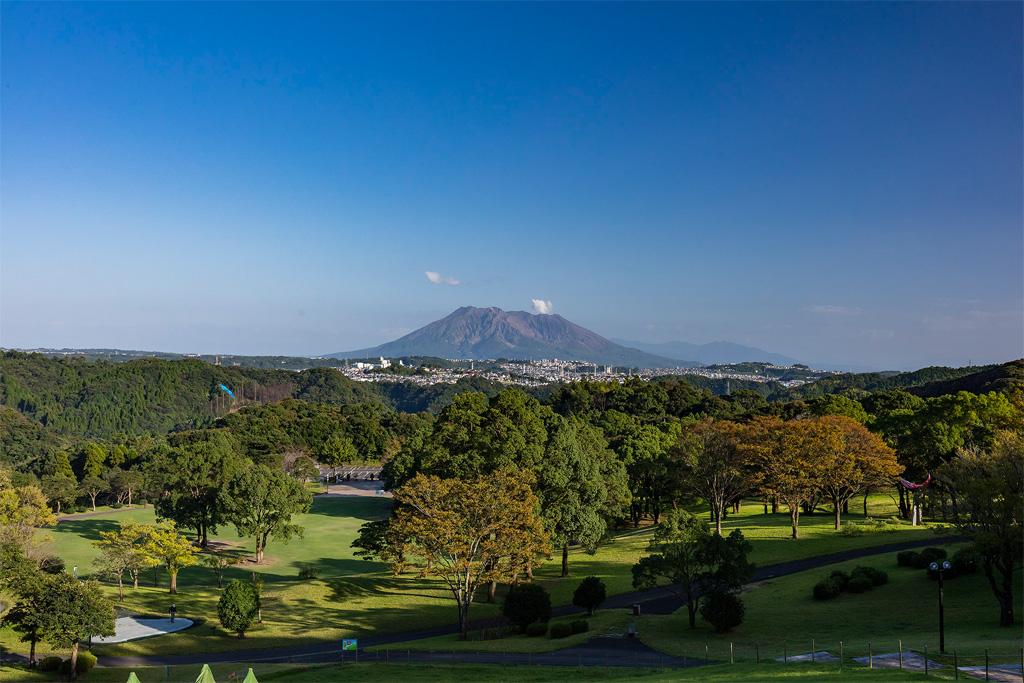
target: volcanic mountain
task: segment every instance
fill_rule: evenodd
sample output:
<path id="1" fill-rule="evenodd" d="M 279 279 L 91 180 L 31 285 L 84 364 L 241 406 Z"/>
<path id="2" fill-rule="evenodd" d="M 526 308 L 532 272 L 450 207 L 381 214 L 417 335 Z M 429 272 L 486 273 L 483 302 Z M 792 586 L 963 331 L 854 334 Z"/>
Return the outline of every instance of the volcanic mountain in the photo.
<path id="1" fill-rule="evenodd" d="M 522 311 L 505 311 L 496 307 L 482 308 L 467 306 L 394 341 L 370 348 L 329 354 L 333 358 L 348 358 L 426 356 L 456 359 L 518 359 L 522 360 L 552 358 L 587 361 L 605 365 L 632 367 L 676 367 L 693 365 L 617 344 L 556 314 L 533 314 Z"/>

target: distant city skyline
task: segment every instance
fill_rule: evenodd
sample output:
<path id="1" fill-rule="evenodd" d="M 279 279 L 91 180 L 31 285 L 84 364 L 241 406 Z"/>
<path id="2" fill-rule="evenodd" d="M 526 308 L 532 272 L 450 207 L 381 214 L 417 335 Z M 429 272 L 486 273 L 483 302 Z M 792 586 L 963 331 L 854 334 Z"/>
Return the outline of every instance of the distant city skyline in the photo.
<path id="1" fill-rule="evenodd" d="M 1024 355 L 1024 207 L 1021 3 L 666 4 L 90 4 L 2 3 L 0 16 L 0 346 L 144 349 L 157 351 L 307 356 L 378 345 L 469 305 L 558 314 L 607 338 L 702 343 L 723 339 L 811 362 L 885 369 L 1007 361 Z"/>

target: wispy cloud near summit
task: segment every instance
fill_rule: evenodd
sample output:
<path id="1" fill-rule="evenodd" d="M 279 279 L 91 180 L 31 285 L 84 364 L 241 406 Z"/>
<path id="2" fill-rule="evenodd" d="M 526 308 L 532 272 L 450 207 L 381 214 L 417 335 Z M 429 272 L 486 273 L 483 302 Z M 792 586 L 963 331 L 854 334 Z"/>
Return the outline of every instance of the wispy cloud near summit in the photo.
<path id="1" fill-rule="evenodd" d="M 553 313 L 553 303 L 549 300 L 537 299 L 535 298 L 531 300 L 534 312 L 538 314 L 549 314 Z"/>
<path id="2" fill-rule="evenodd" d="M 440 273 L 435 271 L 425 271 L 426 278 L 431 284 L 456 286 L 462 284 L 459 280 L 450 276 L 444 276 Z"/>
<path id="3" fill-rule="evenodd" d="M 814 305 L 806 306 L 803 310 L 819 315 L 842 316 L 856 316 L 863 313 L 863 309 L 859 307 L 854 307 L 829 304 Z"/>

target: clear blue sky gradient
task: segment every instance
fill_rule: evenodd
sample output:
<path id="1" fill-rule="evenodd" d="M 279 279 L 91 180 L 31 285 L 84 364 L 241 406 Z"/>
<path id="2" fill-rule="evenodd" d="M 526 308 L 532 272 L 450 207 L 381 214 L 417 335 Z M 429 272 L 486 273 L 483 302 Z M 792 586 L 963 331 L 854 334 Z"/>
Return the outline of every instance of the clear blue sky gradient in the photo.
<path id="1" fill-rule="evenodd" d="M 1020 3 L 645 4 L 17 4 L 2 4 L 2 102 L 0 106 L 0 346 L 101 347 L 265 354 L 318 354 L 381 343 L 467 304 L 529 310 L 532 298 L 551 300 L 557 313 L 607 336 L 655 341 L 728 339 L 810 360 L 892 368 L 1007 360 L 1022 355 L 1022 7 Z M 429 283 L 426 270 L 457 280 L 458 285 Z"/>

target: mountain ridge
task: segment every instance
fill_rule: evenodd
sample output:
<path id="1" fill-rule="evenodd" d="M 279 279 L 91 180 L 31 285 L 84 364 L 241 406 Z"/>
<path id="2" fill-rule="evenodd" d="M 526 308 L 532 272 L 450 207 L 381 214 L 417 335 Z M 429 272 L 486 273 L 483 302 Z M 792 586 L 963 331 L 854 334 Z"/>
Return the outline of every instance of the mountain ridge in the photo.
<path id="1" fill-rule="evenodd" d="M 652 343 L 612 338 L 615 343 L 658 355 L 676 359 L 682 359 L 707 365 L 746 362 L 766 362 L 778 365 L 791 365 L 801 362 L 794 358 L 754 347 L 718 340 L 703 344 L 675 341 Z"/>
<path id="2" fill-rule="evenodd" d="M 533 314 L 523 311 L 508 311 L 495 307 L 480 308 L 464 305 L 446 316 L 397 339 L 377 346 L 352 351 L 329 353 L 325 357 L 338 358 L 432 356 L 444 358 L 489 359 L 504 358 L 522 360 L 550 358 L 591 362 L 608 365 L 632 367 L 675 367 L 694 366 L 698 363 L 666 357 L 617 344 L 556 314 Z"/>

